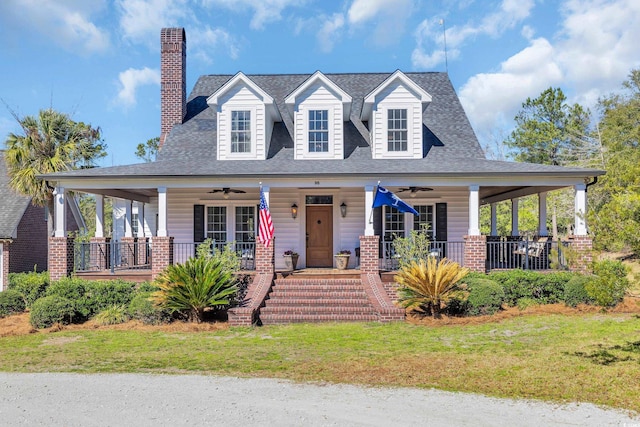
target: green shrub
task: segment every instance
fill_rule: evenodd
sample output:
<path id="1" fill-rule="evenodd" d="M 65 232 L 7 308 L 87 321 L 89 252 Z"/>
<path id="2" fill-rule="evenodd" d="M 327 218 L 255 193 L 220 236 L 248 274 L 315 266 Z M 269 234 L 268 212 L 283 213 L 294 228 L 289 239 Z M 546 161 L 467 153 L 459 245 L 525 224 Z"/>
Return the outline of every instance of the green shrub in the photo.
<path id="1" fill-rule="evenodd" d="M 8 288 L 20 292 L 23 297 L 27 307 L 30 307 L 38 299 L 45 295 L 46 289 L 49 284 L 49 275 L 47 271 L 39 273 L 35 272 L 21 273 L 9 273 Z"/>
<path id="2" fill-rule="evenodd" d="M 199 244 L 196 250 L 196 258 L 216 259 L 216 262 L 220 264 L 224 270 L 230 273 L 236 272 L 240 269 L 241 261 L 237 253 L 233 248 L 234 244 L 228 242 L 222 251 L 213 245 L 214 240 L 210 238 Z"/>
<path id="3" fill-rule="evenodd" d="M 92 318 L 97 324 L 102 326 L 109 325 L 120 324 L 125 322 L 129 319 L 124 305 L 111 305 L 101 311 Z"/>
<path id="4" fill-rule="evenodd" d="M 627 289 L 631 286 L 627 277 L 628 269 L 621 261 L 605 260 L 593 263 L 593 273 L 596 275 L 590 281 L 585 284 L 585 288 L 588 295 L 596 305 L 603 307 L 611 307 L 616 305 L 621 302 Z"/>
<path id="5" fill-rule="evenodd" d="M 571 307 L 575 307 L 580 304 L 590 304 L 593 302 L 586 290 L 585 286 L 593 277 L 582 275 L 574 275 L 566 284 L 564 290 L 564 301 L 567 306 Z"/>
<path id="6" fill-rule="evenodd" d="M 467 312 L 471 315 L 477 315 L 494 314 L 500 309 L 505 297 L 504 289 L 499 284 L 485 276 L 484 278 L 473 278 L 465 280 L 469 293 L 467 300 Z"/>
<path id="7" fill-rule="evenodd" d="M 135 293 L 133 297 L 140 293 L 148 293 L 157 291 L 159 288 L 151 282 L 145 282 L 147 281 L 140 283 L 136 286 L 135 291 Z"/>
<path id="8" fill-rule="evenodd" d="M 31 308 L 30 315 L 30 322 L 33 327 L 38 328 L 46 328 L 51 326 L 56 323 L 60 323 L 67 324 L 72 322 L 75 314 L 75 309 L 72 302 L 68 299 L 57 295 L 49 295 L 41 298 L 34 302 Z"/>
<path id="9" fill-rule="evenodd" d="M 516 303 L 516 305 L 520 311 L 524 310 L 527 308 L 540 305 L 539 301 L 535 299 L 526 297 L 524 297 L 519 299 Z"/>
<path id="10" fill-rule="evenodd" d="M 511 270 L 509 271 L 493 272 L 489 274 L 489 278 L 499 283 L 502 287 L 505 293 L 505 302 L 511 306 L 517 305 L 517 301 L 522 298 L 529 298 L 534 300 L 541 304 L 555 303 L 561 301 L 564 296 L 564 286 L 574 274 L 568 272 L 540 273 L 532 271 L 518 270 Z"/>
<path id="11" fill-rule="evenodd" d="M 24 312 L 26 308 L 26 305 L 23 297 L 21 293 L 16 290 L 8 289 L 0 293 L 0 318 L 13 314 Z"/>
<path id="12" fill-rule="evenodd" d="M 230 299 L 237 290 L 234 276 L 221 259 L 215 256 L 211 258 L 207 257 L 190 258 L 184 264 L 170 265 L 159 275 L 154 283 L 161 289 L 153 294 L 154 302 L 163 307 L 172 313 L 182 313 L 188 315 L 189 319 L 198 323 L 202 322 L 205 309 L 229 305 Z"/>
<path id="13" fill-rule="evenodd" d="M 79 321 L 85 320 L 89 318 L 91 314 L 88 304 L 85 297 L 86 293 L 86 289 L 85 287 L 88 281 L 83 279 L 67 277 L 59 280 L 50 284 L 46 291 L 46 296 L 56 296 L 68 300 L 71 304 L 74 310 L 73 318 Z"/>
<path id="14" fill-rule="evenodd" d="M 158 306 L 153 303 L 150 298 L 151 296 L 151 292 L 140 292 L 131 301 L 128 307 L 127 313 L 131 319 L 138 320 L 145 324 L 156 325 L 169 322 L 171 320 L 171 316 L 169 312 Z"/>

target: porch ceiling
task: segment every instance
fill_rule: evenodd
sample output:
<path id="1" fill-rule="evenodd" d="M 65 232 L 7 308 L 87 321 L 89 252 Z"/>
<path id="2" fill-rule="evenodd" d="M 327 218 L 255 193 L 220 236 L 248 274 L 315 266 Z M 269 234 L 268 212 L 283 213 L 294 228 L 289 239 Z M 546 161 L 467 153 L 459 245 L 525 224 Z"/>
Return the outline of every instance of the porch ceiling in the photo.
<path id="1" fill-rule="evenodd" d="M 522 197 L 537 194 L 543 192 L 547 192 L 564 188 L 566 186 L 481 186 L 479 191 L 480 193 L 480 203 L 483 205 L 512 199 L 513 198 Z"/>
<path id="2" fill-rule="evenodd" d="M 136 201 L 140 202 L 149 203 L 151 198 L 157 196 L 157 190 L 153 189 L 129 189 L 125 190 L 115 189 L 92 189 L 80 188 L 73 190 L 90 194 L 97 194 L 109 197 L 119 198 L 123 199 Z"/>

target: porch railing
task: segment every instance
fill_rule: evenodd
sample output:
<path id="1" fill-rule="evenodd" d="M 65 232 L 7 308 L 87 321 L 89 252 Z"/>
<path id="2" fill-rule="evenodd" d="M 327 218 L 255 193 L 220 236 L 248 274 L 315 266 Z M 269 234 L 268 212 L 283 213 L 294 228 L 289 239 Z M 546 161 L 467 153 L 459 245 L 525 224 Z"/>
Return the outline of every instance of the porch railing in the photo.
<path id="1" fill-rule="evenodd" d="M 240 260 L 240 270 L 255 270 L 255 242 L 234 242 L 231 243 L 233 250 L 235 250 Z M 198 247 L 204 243 L 198 242 L 190 242 L 186 243 L 173 243 L 173 264 L 183 263 L 191 257 L 196 256 Z M 212 253 L 214 248 L 218 250 L 223 251 L 228 243 L 224 242 L 213 242 L 208 250 Z"/>
<path id="2" fill-rule="evenodd" d="M 567 268 L 566 250 L 571 247 L 572 242 L 546 239 L 534 239 L 526 237 L 522 238 L 510 236 L 504 237 L 497 237 L 487 236 L 487 270 L 506 269 L 545 270 L 552 268 L 552 261 L 557 262 L 559 268 Z M 557 259 L 552 259 L 552 251 L 557 254 Z"/>
<path id="3" fill-rule="evenodd" d="M 445 257 L 449 259 L 457 262 L 462 265 L 464 261 L 464 241 L 433 241 L 430 246 L 430 256 L 440 259 Z M 384 270 L 397 270 L 399 266 L 399 259 L 395 252 L 392 240 L 383 240 L 381 243 L 381 249 L 382 253 L 380 259 L 380 268 Z"/>
<path id="4" fill-rule="evenodd" d="M 114 273 L 117 270 L 144 270 L 151 269 L 151 247 L 149 241 L 145 239 L 144 241 L 128 242 L 111 241 L 109 242 L 74 242 L 74 271 L 78 272 L 105 271 L 109 270 Z"/>

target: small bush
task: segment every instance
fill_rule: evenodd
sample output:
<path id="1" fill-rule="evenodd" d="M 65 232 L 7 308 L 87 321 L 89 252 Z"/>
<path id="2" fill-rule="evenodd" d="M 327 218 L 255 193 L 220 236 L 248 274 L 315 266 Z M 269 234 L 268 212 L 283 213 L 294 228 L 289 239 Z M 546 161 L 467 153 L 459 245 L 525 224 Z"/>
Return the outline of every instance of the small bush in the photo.
<path id="1" fill-rule="evenodd" d="M 573 277 L 572 273 L 565 272 L 547 273 L 545 274 L 531 271 L 519 270 L 510 270 L 512 271 L 493 272 L 489 274 L 489 278 L 499 283 L 502 287 L 505 293 L 505 302 L 511 306 L 516 306 L 519 299 L 524 298 L 529 298 L 534 300 L 541 304 L 555 303 L 561 301 L 564 296 L 564 285 Z"/>
<path id="2" fill-rule="evenodd" d="M 137 285 L 135 289 L 136 293 L 133 295 L 134 299 L 136 295 L 140 293 L 145 293 L 154 292 L 160 289 L 151 282 L 142 282 Z"/>
<path id="3" fill-rule="evenodd" d="M 171 319 L 169 312 L 154 304 L 151 300 L 151 292 L 146 292 L 144 293 L 138 293 L 131 301 L 128 307 L 127 313 L 132 319 L 140 321 L 145 324 L 156 325 L 169 322 Z"/>
<path id="4" fill-rule="evenodd" d="M 500 309 L 505 297 L 504 289 L 496 282 L 485 277 L 486 278 L 473 278 L 466 281 L 469 292 L 467 303 L 468 307 L 467 312 L 471 315 L 479 315 L 494 314 Z"/>
<path id="5" fill-rule="evenodd" d="M 46 296 L 56 296 L 70 301 L 74 310 L 73 318 L 80 321 L 88 319 L 92 313 L 90 312 L 89 307 L 85 298 L 86 292 L 85 286 L 88 281 L 86 280 L 75 278 L 63 278 L 58 281 L 51 283 L 46 291 Z"/>
<path id="6" fill-rule="evenodd" d="M 125 305 L 112 305 L 101 311 L 92 319 L 98 324 L 103 326 L 108 325 L 120 324 L 126 322 L 128 318 Z"/>
<path id="7" fill-rule="evenodd" d="M 524 310 L 527 308 L 536 306 L 540 305 L 540 302 L 535 299 L 525 297 L 518 299 L 516 305 L 520 311 Z"/>
<path id="8" fill-rule="evenodd" d="M 45 295 L 46 290 L 49 284 L 49 275 L 47 271 L 40 273 L 35 272 L 21 273 L 9 273 L 8 288 L 20 292 L 24 299 L 26 306 L 29 307 L 38 299 Z"/>
<path id="9" fill-rule="evenodd" d="M 8 289 L 0 293 L 0 318 L 8 316 L 14 314 L 24 312 L 26 308 L 25 302 L 21 293 L 16 290 Z"/>
<path id="10" fill-rule="evenodd" d="M 585 288 L 588 295 L 596 305 L 603 307 L 611 307 L 616 305 L 623 300 L 626 290 L 630 287 L 630 283 L 627 277 L 628 269 L 621 261 L 605 260 L 593 263 L 593 273 L 596 275 L 590 281 L 585 284 Z"/>
<path id="11" fill-rule="evenodd" d="M 72 322 L 74 317 L 75 311 L 73 304 L 69 299 L 56 295 L 49 295 L 41 298 L 34 302 L 31 308 L 30 315 L 30 322 L 32 326 L 39 329 L 49 327 L 56 323 L 60 323 L 67 324 Z"/>
<path id="12" fill-rule="evenodd" d="M 566 284 L 564 290 L 564 301 L 567 306 L 571 307 L 575 307 L 580 304 L 591 304 L 592 300 L 587 293 L 585 286 L 593 278 L 583 275 L 574 275 Z"/>

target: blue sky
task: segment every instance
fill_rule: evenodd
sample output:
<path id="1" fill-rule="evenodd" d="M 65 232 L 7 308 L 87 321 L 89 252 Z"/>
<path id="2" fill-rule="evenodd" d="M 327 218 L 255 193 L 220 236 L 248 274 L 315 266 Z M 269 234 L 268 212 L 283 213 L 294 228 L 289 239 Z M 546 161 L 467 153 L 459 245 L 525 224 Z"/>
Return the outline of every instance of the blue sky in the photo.
<path id="1" fill-rule="evenodd" d="M 449 0 L 85 0 L 0 0 L 0 62 L 3 76 L 0 80 L 0 99 L 21 116 L 37 114 L 39 109 L 51 106 L 77 120 L 101 127 L 110 155 L 99 164 L 105 166 L 140 162 L 133 153 L 137 144 L 159 135 L 159 29 L 169 26 L 184 26 L 187 33 L 187 82 L 188 92 L 201 74 L 270 73 L 357 72 L 446 71 L 443 32 L 446 28 L 448 73 L 483 147 L 502 140 L 511 131 L 515 115 L 526 97 L 535 97 L 548 86 L 561 87 L 572 101 L 593 108 L 598 98 L 618 89 L 633 68 L 640 67 L 640 2 L 636 0 L 505 0 L 501 1 Z M 19 130 L 9 110 L 0 104 L 0 139 Z"/>

